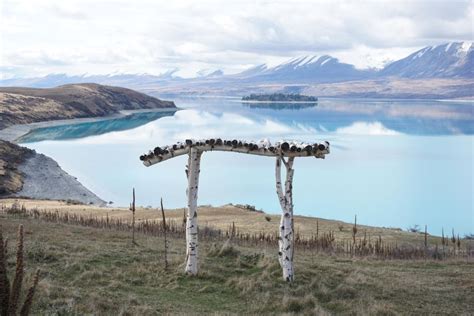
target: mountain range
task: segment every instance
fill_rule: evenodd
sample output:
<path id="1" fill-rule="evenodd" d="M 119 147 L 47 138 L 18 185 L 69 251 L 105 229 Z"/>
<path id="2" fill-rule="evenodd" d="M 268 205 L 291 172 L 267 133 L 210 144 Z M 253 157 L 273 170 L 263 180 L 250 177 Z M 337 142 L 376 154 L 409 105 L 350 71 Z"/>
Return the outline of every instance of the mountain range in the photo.
<path id="1" fill-rule="evenodd" d="M 474 46 L 468 42 L 453 42 L 440 45 L 425 47 L 402 59 L 393 62 L 378 70 L 374 69 L 358 69 L 353 65 L 344 63 L 329 55 L 317 56 L 318 55 L 301 56 L 272 67 L 262 64 L 251 68 L 237 74 L 226 75 L 220 70 L 201 70 L 195 78 L 181 78 L 174 75 L 179 69 L 174 69 L 158 76 L 147 74 L 125 74 L 70 76 L 63 74 L 52 74 L 39 78 L 19 78 L 0 80 L 1 86 L 51 87 L 63 84 L 91 82 L 133 88 L 148 92 L 165 93 L 191 93 L 195 94 L 222 93 L 239 94 L 241 89 L 260 87 L 271 85 L 281 90 L 293 92 L 302 92 L 308 85 L 335 84 L 359 82 L 374 82 L 378 84 L 397 81 L 416 80 L 434 80 L 444 83 L 451 79 L 455 81 L 455 86 L 462 85 L 461 92 L 457 92 L 449 97 L 463 97 L 473 95 L 471 82 L 474 77 Z"/>

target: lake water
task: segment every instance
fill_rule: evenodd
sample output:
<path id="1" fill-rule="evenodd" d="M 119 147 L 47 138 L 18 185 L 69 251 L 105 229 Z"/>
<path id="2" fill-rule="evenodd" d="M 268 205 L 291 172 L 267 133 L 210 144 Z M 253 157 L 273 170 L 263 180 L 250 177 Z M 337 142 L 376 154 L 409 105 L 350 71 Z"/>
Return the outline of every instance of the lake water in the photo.
<path id="1" fill-rule="evenodd" d="M 127 206 L 130 201 L 132 187 L 136 188 L 138 205 L 157 207 L 162 196 L 166 207 L 184 207 L 186 203 L 186 179 L 184 170 L 188 158 L 181 156 L 147 168 L 138 159 L 139 155 L 155 147 L 190 138 L 206 138 L 215 137 L 255 140 L 268 137 L 272 142 L 282 139 L 296 139 L 306 141 L 328 140 L 331 144 L 331 153 L 324 159 L 298 158 L 295 162 L 294 194 L 295 214 L 351 221 L 356 213 L 359 223 L 405 229 L 414 225 L 428 225 L 429 233 L 440 234 L 443 226 L 446 232 L 453 228 L 462 235 L 474 232 L 473 187 L 474 108 L 472 102 L 463 102 L 321 99 L 316 106 L 297 104 L 245 104 L 234 98 L 173 98 L 181 111 L 165 113 L 138 114 L 127 118 L 41 129 L 27 135 L 22 141 L 27 146 L 54 158 L 64 169 L 105 200 L 113 201 L 114 205 Z M 280 209 L 275 191 L 274 159 L 233 153 L 212 152 L 203 154 L 199 193 L 199 204 L 222 205 L 228 203 L 250 204 L 269 213 L 279 213 Z"/>

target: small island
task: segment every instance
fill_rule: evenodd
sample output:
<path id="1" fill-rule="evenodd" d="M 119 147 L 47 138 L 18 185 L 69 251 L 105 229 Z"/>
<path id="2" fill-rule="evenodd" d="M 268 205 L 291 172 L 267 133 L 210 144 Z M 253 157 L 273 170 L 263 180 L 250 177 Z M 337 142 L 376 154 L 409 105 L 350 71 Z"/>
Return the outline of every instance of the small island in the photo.
<path id="1" fill-rule="evenodd" d="M 318 100 L 318 98 L 313 96 L 309 96 L 298 94 L 292 94 L 274 93 L 272 94 L 251 94 L 247 96 L 242 97 L 242 101 L 251 102 L 291 102 L 312 103 L 316 103 Z"/>

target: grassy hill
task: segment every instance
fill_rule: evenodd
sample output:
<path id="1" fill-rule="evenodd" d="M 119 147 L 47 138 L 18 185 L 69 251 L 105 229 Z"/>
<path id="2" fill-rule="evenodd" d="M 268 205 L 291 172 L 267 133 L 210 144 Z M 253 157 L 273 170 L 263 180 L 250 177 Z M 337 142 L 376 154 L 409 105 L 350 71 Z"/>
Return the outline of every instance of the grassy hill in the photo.
<path id="1" fill-rule="evenodd" d="M 95 314 L 99 315 L 226 314 L 257 314 L 352 315 L 445 314 L 466 315 L 474 310 L 472 295 L 474 287 L 474 265 L 472 259 L 463 258 L 442 260 L 381 260 L 370 257 L 360 258 L 320 252 L 309 249 L 297 249 L 295 258 L 296 280 L 294 284 L 288 284 L 282 280 L 276 254 L 277 248 L 269 244 L 236 244 L 204 237 L 200 243 L 200 274 L 196 277 L 183 276 L 185 251 L 184 238 L 169 237 L 168 270 L 164 265 L 164 237 L 137 234 L 135 247 L 131 241 L 130 232 L 113 229 L 102 229 L 50 222 L 4 212 L 8 208 L 5 203 L 0 214 L 1 228 L 4 236 L 9 237 L 9 272 L 14 271 L 14 256 L 15 232 L 19 223 L 25 226 L 27 285 L 36 268 L 42 269 L 41 278 L 31 314 Z M 211 219 L 210 211 L 217 217 L 215 224 L 221 223 L 225 225 L 237 219 L 246 217 L 251 226 L 268 223 L 263 214 L 230 207 L 214 209 L 200 209 L 200 223 Z M 62 212 L 81 209 L 85 212 L 97 212 L 98 208 L 54 202 L 48 210 Z M 297 225 L 305 225 L 313 219 L 297 217 Z M 122 209 L 116 214 L 110 210 L 109 216 L 123 216 L 126 210 Z M 138 217 L 142 218 L 146 212 L 158 212 L 154 210 L 138 210 Z M 322 225 L 337 225 L 337 222 L 319 220 Z M 390 234 L 392 230 L 380 229 L 380 232 Z M 36 201 L 29 201 L 27 205 L 33 207 Z M 272 216 L 270 223 L 276 225 Z"/>
<path id="2" fill-rule="evenodd" d="M 90 83 L 72 84 L 46 89 L 15 87 L 0 87 L 0 129 L 16 124 L 21 124 L 60 119 L 67 119 L 85 117 L 96 117 L 114 114 L 121 110 L 150 109 L 176 107 L 172 101 L 164 101 L 126 88 L 107 86 Z"/>

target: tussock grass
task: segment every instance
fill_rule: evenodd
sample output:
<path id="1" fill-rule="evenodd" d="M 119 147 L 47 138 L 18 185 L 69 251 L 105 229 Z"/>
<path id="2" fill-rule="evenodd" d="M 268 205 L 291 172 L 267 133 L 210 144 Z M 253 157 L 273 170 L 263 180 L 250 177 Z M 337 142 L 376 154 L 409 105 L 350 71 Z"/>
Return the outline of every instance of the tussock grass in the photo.
<path id="1" fill-rule="evenodd" d="M 237 234 L 254 234 L 263 233 L 267 235 L 277 233 L 280 215 L 267 214 L 251 211 L 232 205 L 219 206 L 221 207 L 199 206 L 199 227 L 207 226 L 224 231 L 228 231 L 230 226 L 234 226 Z M 15 199 L 5 199 L 0 202 L 6 209 L 17 203 L 29 210 L 35 209 L 40 211 L 45 210 L 52 212 L 75 214 L 103 218 L 116 219 L 131 222 L 133 214 L 126 208 L 107 208 L 88 205 L 69 205 L 65 202 L 41 200 Z M 295 230 L 301 237 L 310 238 L 333 232 L 336 241 L 352 240 L 352 229 L 353 223 L 344 223 L 340 221 L 322 219 L 313 217 L 294 216 Z M 386 228 L 366 226 L 359 223 L 361 219 L 358 219 L 357 227 L 358 231 L 357 238 L 365 232 L 374 239 L 380 235 L 387 242 L 394 242 L 410 244 L 423 244 L 423 235 L 406 232 L 398 228 Z M 161 210 L 152 208 L 145 208 L 137 206 L 136 215 L 137 224 L 147 220 L 161 222 Z M 166 219 L 181 226 L 183 218 L 183 208 L 179 209 L 166 209 Z M 431 245 L 436 242 L 441 243 L 441 238 L 433 236 L 428 236 L 428 241 Z M 348 228 L 339 231 L 338 225 L 343 225 Z M 269 222 L 266 217 L 270 218 Z"/>
<path id="2" fill-rule="evenodd" d="M 297 253 L 295 265 L 297 273 L 295 283 L 290 285 L 281 280 L 281 270 L 277 261 L 277 248 L 269 245 L 255 246 L 203 240 L 200 245 L 200 258 L 201 273 L 196 277 L 186 277 L 183 272 L 183 264 L 185 247 L 183 238 L 170 237 L 170 246 L 168 254 L 169 268 L 165 270 L 163 262 L 164 251 L 162 237 L 152 237 L 141 234 L 136 235 L 138 246 L 131 248 L 129 232 L 100 229 L 39 221 L 32 219 L 0 214 L 0 218 L 7 235 L 13 234 L 20 223 L 36 238 L 26 240 L 28 264 L 28 274 L 38 268 L 44 271 L 44 277 L 37 286 L 38 299 L 32 307 L 32 314 L 156 315 L 161 314 L 288 314 L 317 315 L 347 314 L 364 315 L 390 315 L 414 313 L 433 314 L 462 314 L 473 310 L 472 291 L 474 287 L 474 262 L 462 260 L 432 261 L 387 261 L 345 258 L 321 253 L 317 254 L 301 251 Z"/>
<path id="3" fill-rule="evenodd" d="M 195 277 L 188 277 L 183 274 L 185 253 L 184 238 L 170 233 L 168 255 L 169 267 L 165 270 L 163 240 L 161 235 L 153 236 L 140 233 L 136 235 L 137 246 L 130 247 L 130 231 L 89 227 L 39 220 L 14 214 L 0 213 L 0 220 L 7 234 L 13 235 L 19 224 L 23 224 L 27 234 L 35 237 L 26 239 L 27 276 L 38 267 L 44 272 L 37 288 L 37 299 L 32 307 L 32 314 L 49 314 L 146 315 L 174 314 L 317 315 L 349 314 L 354 315 L 455 314 L 467 314 L 474 309 L 472 294 L 474 287 L 474 263 L 471 258 L 454 257 L 441 261 L 428 258 L 421 260 L 380 260 L 369 257 L 351 257 L 329 252 L 319 252 L 302 247 L 297 249 L 295 260 L 296 277 L 294 285 L 281 281 L 281 270 L 277 258 L 277 246 L 270 243 L 237 243 L 235 239 L 202 238 L 200 244 L 200 273 Z M 351 241 L 352 231 L 347 230 Z"/>
<path id="4" fill-rule="evenodd" d="M 224 243 L 219 250 L 217 246 L 218 245 L 214 244 L 213 243 L 212 247 L 208 253 L 208 256 L 229 257 L 238 257 L 240 253 L 232 244 L 230 239 L 229 239 L 224 242 Z"/>
<path id="5" fill-rule="evenodd" d="M 335 231 L 319 232 L 319 220 L 316 218 L 316 234 L 309 237 L 302 236 L 298 230 L 295 235 L 295 248 L 299 250 L 322 252 L 352 257 L 369 257 L 381 259 L 426 259 L 430 258 L 439 260 L 456 257 L 464 257 L 468 258 L 474 256 L 473 243 L 466 239 L 462 244 L 459 235 L 456 240 L 453 229 L 452 247 L 445 247 L 446 239 L 442 237 L 443 246 L 440 250 L 437 242 L 429 245 L 426 229 L 423 235 L 423 243 L 408 243 L 388 242 L 379 234 L 377 238 L 372 238 L 365 229 L 362 234 L 357 235 L 357 230 L 356 218 L 353 226 L 351 239 L 337 240 Z M 97 228 L 132 232 L 132 244 L 136 245 L 135 238 L 135 231 L 152 236 L 164 236 L 165 249 L 167 249 L 167 234 L 182 238 L 185 234 L 185 221 L 180 223 L 175 220 L 168 221 L 165 226 L 165 219 L 164 210 L 161 211 L 162 217 L 161 221 L 145 219 L 135 225 L 135 211 L 133 211 L 131 220 L 127 220 L 120 217 L 110 217 L 107 212 L 105 217 L 89 214 L 43 210 L 26 208 L 24 204 L 16 202 L 9 206 L 1 205 L 1 212 L 20 217 L 31 217 L 35 219 L 58 223 L 72 224 Z M 278 243 L 279 237 L 277 233 L 267 233 L 263 231 L 256 233 L 238 231 L 233 220 L 226 230 L 206 225 L 200 227 L 198 231 L 199 239 L 214 240 L 227 240 L 226 245 L 231 240 L 237 245 L 274 246 Z M 166 250 L 164 261 L 167 267 Z M 129 208 L 135 210 L 135 206 Z"/>

